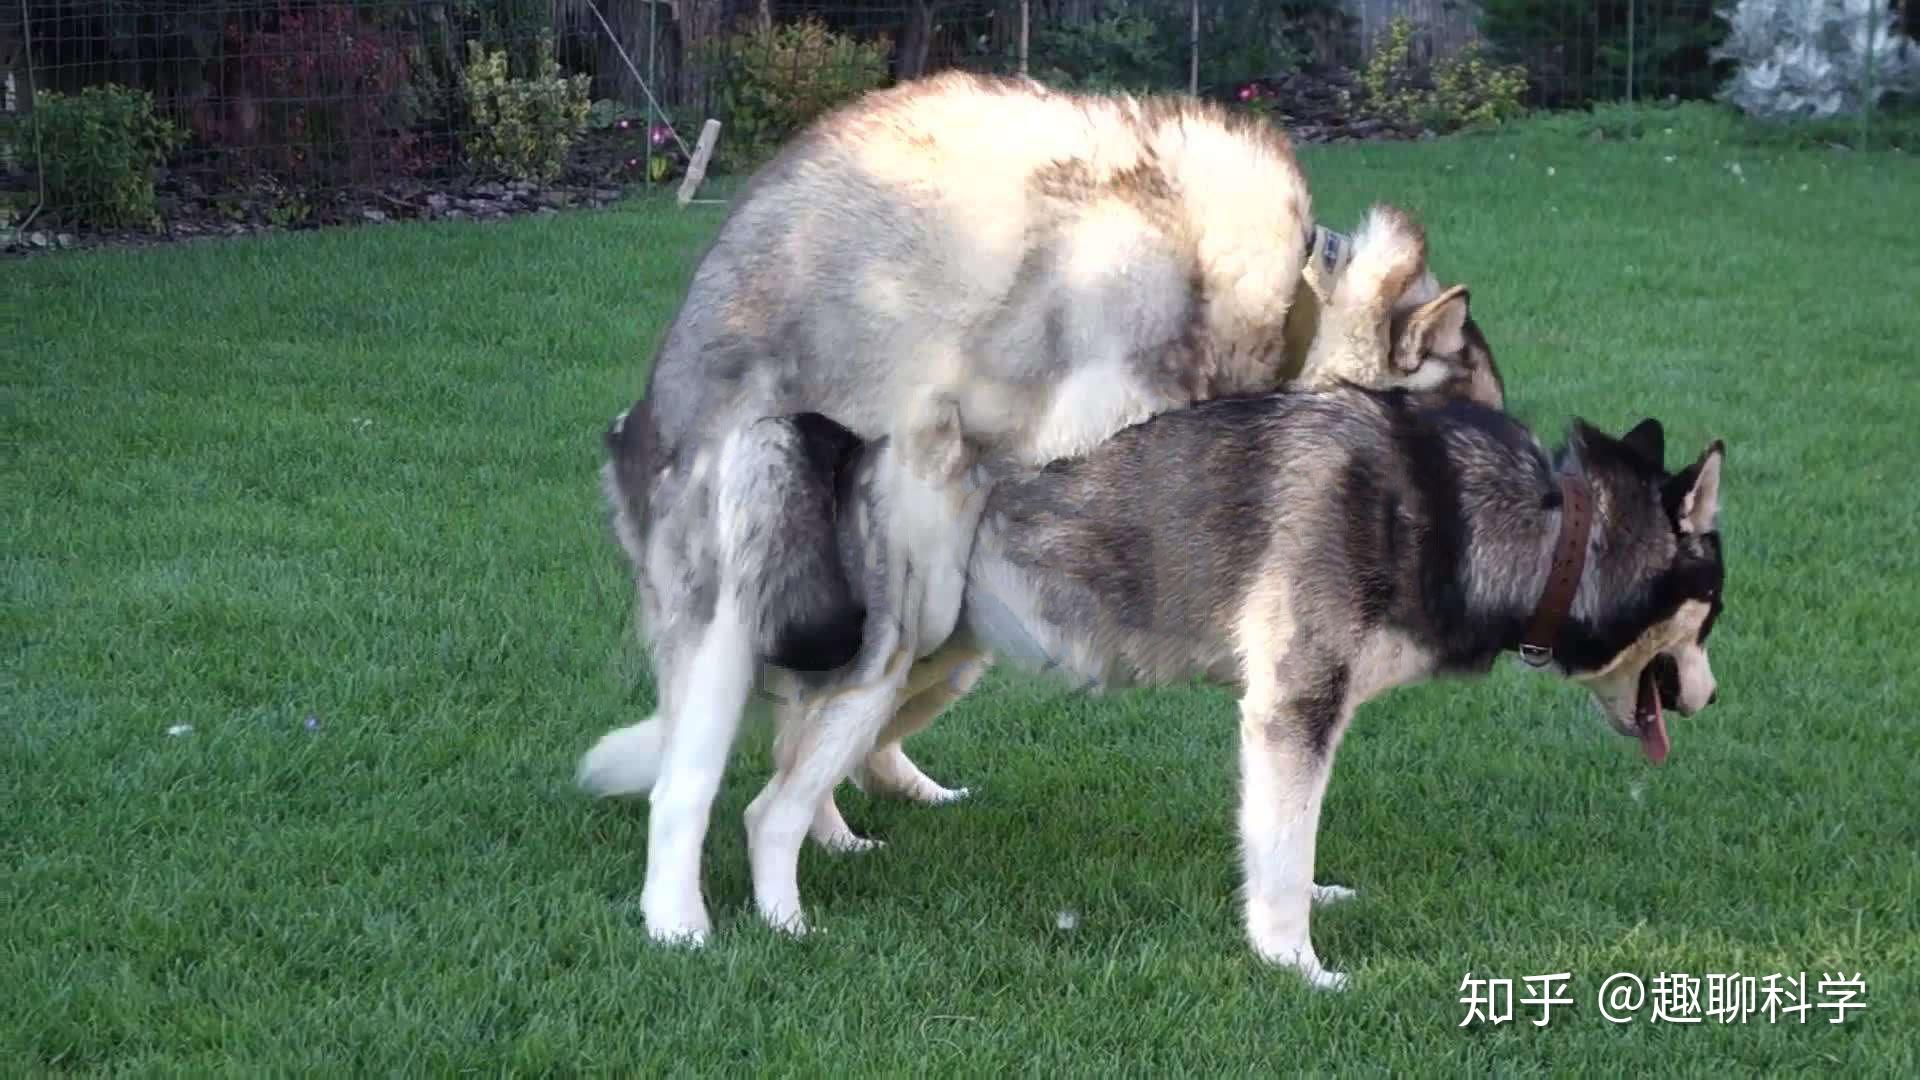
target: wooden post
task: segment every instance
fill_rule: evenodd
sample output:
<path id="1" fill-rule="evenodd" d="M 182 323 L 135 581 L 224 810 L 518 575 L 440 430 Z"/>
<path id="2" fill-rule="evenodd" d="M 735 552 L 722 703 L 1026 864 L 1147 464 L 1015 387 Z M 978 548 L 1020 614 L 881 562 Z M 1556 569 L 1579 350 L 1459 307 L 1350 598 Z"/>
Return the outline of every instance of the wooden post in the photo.
<path id="1" fill-rule="evenodd" d="M 1191 95 L 1198 96 L 1198 81 L 1200 26 L 1200 0 L 1190 0 L 1190 57 L 1189 90 Z"/>
<path id="2" fill-rule="evenodd" d="M 716 119 L 709 118 L 705 122 L 688 164 L 687 171 L 678 193 L 678 203 L 683 208 L 689 204 L 703 179 L 720 130 L 720 122 Z"/>
<path id="3" fill-rule="evenodd" d="M 1024 76 L 1028 74 L 1029 64 L 1030 0 L 1020 0 L 1020 18 L 1018 42 L 1018 69 L 1020 74 Z"/>

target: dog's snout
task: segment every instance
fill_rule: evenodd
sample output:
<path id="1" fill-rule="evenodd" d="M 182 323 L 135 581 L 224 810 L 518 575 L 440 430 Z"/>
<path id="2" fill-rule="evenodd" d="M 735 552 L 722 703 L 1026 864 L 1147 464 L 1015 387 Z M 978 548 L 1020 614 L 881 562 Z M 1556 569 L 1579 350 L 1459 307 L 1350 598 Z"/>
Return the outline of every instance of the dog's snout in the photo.
<path id="1" fill-rule="evenodd" d="M 1711 706 L 1717 703 L 1718 697 L 1718 692 L 1717 688 L 1709 694 L 1708 701 L 1708 705 Z"/>

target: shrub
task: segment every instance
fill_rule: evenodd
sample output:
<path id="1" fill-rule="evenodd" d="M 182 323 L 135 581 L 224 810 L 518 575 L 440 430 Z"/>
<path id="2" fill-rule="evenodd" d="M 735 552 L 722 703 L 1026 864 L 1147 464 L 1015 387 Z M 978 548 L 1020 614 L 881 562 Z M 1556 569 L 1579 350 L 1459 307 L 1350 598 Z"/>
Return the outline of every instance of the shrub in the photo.
<path id="1" fill-rule="evenodd" d="M 1429 72 L 1422 72 L 1409 61 L 1414 27 L 1406 17 L 1396 16 L 1390 23 L 1387 34 L 1360 74 L 1367 110 L 1383 118 L 1404 124 L 1417 124 L 1439 131 L 1496 124 L 1523 113 L 1522 99 L 1527 83 L 1526 70 L 1516 65 L 1495 65 L 1483 57 L 1475 44 L 1437 62 Z"/>
<path id="2" fill-rule="evenodd" d="M 1107 8 L 1091 20 L 1041 28 L 1034 36 L 1030 60 L 1031 69 L 1038 80 L 1064 88 L 1145 91 L 1185 81 L 1170 42 L 1146 13 L 1123 6 Z"/>
<path id="3" fill-rule="evenodd" d="M 1884 94 L 1920 88 L 1920 49 L 1901 32 L 1897 15 L 1879 0 L 1742 0 L 1715 13 L 1729 26 L 1728 38 L 1713 55 L 1734 60 L 1738 68 L 1716 96 L 1750 115 L 1765 119 L 1823 119 L 1873 108 Z"/>
<path id="4" fill-rule="evenodd" d="M 43 180 L 50 206 L 73 219 L 104 227 L 158 224 L 152 172 L 183 139 L 183 132 L 154 113 L 152 98 L 147 92 L 110 84 L 85 89 L 73 96 L 45 90 L 37 96 L 35 114 L 19 121 L 18 143 L 31 155 L 33 124 L 37 124 Z"/>
<path id="5" fill-rule="evenodd" d="M 548 182 L 558 177 L 574 139 L 589 123 L 588 75 L 563 76 L 552 54 L 550 41 L 543 38 L 534 50 L 534 74 L 523 79 L 510 76 L 506 52 L 485 50 L 479 42 L 469 42 L 464 95 L 475 127 L 467 148 L 480 168 L 526 182 Z"/>
<path id="6" fill-rule="evenodd" d="M 737 168 L 766 158 L 789 136 L 840 104 L 886 82 L 890 43 L 885 37 L 868 43 L 832 31 L 812 16 L 793 23 L 751 29 L 731 35 L 721 46 L 724 76 L 720 93 L 721 114 L 726 118 L 727 132 L 721 141 L 728 163 Z"/>
<path id="7" fill-rule="evenodd" d="M 309 176 L 329 182 L 350 177 L 365 180 L 409 169 L 414 140 L 407 128 L 413 109 L 409 36 L 363 23 L 352 7 L 340 4 L 299 9 L 287 4 L 270 24 L 247 32 L 236 25 L 228 30 L 228 51 L 239 93 L 252 101 L 242 123 L 231 123 L 206 131 L 212 140 L 262 146 L 262 159 L 272 170 L 293 177 Z"/>

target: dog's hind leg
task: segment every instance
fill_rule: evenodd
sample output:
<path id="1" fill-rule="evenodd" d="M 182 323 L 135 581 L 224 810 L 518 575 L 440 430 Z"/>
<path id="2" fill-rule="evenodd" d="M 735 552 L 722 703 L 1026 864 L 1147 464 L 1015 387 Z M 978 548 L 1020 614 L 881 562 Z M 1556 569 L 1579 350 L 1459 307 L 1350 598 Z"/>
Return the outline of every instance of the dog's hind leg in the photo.
<path id="1" fill-rule="evenodd" d="M 867 750 L 897 709 L 908 664 L 906 655 L 887 644 L 880 656 L 893 654 L 882 670 L 873 672 L 857 684 L 833 694 L 787 730 L 794 740 L 776 754 L 776 773 L 746 811 L 748 844 L 757 908 L 769 924 L 797 935 L 807 932 L 797 881 L 799 849 L 821 809 L 822 801 Z M 869 640 L 868 649 L 880 644 Z"/>
<path id="2" fill-rule="evenodd" d="M 751 633 L 738 611 L 738 599 L 724 589 L 711 619 L 692 647 L 684 673 L 665 697 L 667 712 L 658 776 L 652 788 L 648 835 L 648 852 L 642 906 L 649 934 L 656 940 L 702 944 L 711 928 L 700 885 L 701 855 L 711 810 L 751 687 L 755 668 Z"/>
<path id="3" fill-rule="evenodd" d="M 1328 665 L 1309 692 L 1271 686 L 1271 679 L 1258 679 L 1241 705 L 1242 800 L 1240 813 L 1245 879 L 1245 928 L 1254 950 L 1266 961 L 1294 968 L 1316 989 L 1343 990 L 1348 976 L 1323 968 L 1311 943 L 1309 924 L 1312 901 L 1338 899 L 1313 883 L 1318 822 L 1336 743 L 1350 714 L 1344 665 Z"/>
<path id="4" fill-rule="evenodd" d="M 774 726 L 773 756 L 776 776 L 768 782 L 770 787 L 789 771 L 795 756 L 797 741 L 805 730 L 806 717 L 802 705 L 801 690 L 797 683 L 784 681 L 773 712 Z M 825 849 L 836 854 L 861 853 L 881 846 L 881 842 L 858 836 L 841 815 L 830 788 L 820 801 L 808 830 L 808 837 Z"/>
<path id="5" fill-rule="evenodd" d="M 852 777 L 863 792 L 900 798 L 928 805 L 940 805 L 966 798 L 968 788 L 947 789 L 926 775 L 905 753 L 901 743 L 906 738 L 926 728 L 954 702 L 967 694 L 993 663 L 990 654 L 969 646 L 948 646 L 915 667 L 908 688 L 909 697 L 877 739 L 877 748 L 867 755 Z"/>

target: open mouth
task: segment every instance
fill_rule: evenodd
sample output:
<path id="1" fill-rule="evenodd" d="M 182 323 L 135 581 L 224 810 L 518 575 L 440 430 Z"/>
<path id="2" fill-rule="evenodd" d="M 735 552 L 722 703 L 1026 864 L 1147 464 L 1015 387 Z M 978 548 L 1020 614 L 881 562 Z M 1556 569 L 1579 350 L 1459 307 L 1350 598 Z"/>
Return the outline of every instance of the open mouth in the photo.
<path id="1" fill-rule="evenodd" d="M 1640 739 L 1644 754 L 1655 766 L 1663 763 L 1671 747 L 1661 700 L 1662 695 L 1656 671 L 1658 664 L 1649 662 L 1642 670 L 1638 680 L 1634 718 L 1635 735 Z"/>

